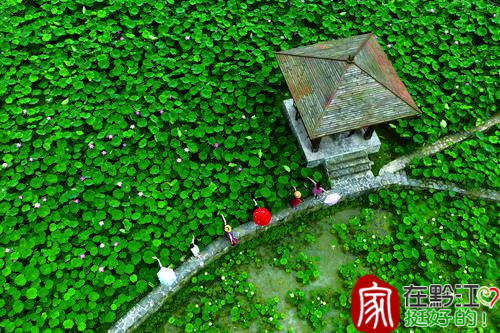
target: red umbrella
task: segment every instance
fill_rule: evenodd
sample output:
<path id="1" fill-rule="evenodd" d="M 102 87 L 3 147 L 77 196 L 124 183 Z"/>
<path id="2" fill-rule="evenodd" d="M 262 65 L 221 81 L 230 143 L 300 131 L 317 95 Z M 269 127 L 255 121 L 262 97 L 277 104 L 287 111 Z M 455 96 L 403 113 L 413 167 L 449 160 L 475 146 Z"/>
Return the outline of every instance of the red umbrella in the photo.
<path id="1" fill-rule="evenodd" d="M 254 201 L 255 205 L 257 208 L 254 210 L 253 215 L 253 219 L 255 223 L 256 224 L 260 226 L 265 226 L 269 224 L 272 217 L 270 212 L 265 208 L 261 207 L 259 207 L 258 206 L 255 200 Z"/>

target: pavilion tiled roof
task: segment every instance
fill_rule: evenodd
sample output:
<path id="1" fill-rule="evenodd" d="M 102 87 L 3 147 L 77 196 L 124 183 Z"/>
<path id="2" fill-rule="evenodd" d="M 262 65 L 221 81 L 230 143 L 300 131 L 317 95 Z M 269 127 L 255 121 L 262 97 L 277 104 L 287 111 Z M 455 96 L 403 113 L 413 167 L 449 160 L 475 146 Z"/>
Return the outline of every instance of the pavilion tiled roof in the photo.
<path id="1" fill-rule="evenodd" d="M 365 34 L 348 38 L 319 43 L 276 53 L 277 59 L 305 127 L 310 139 L 386 122 L 405 117 L 413 116 L 421 113 L 373 34 Z"/>

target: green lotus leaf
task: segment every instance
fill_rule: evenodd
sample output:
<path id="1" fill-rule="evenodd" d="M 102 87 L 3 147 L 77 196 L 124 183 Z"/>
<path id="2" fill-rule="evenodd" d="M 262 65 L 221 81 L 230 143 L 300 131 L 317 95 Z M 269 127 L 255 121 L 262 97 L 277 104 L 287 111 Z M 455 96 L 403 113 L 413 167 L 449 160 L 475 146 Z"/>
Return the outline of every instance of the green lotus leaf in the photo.
<path id="1" fill-rule="evenodd" d="M 32 287 L 28 289 L 27 288 L 26 295 L 27 299 L 35 299 L 37 297 L 38 293 L 37 289 Z"/>
<path id="2" fill-rule="evenodd" d="M 12 310 L 13 308 L 14 313 L 20 313 L 22 312 L 24 308 L 24 304 L 20 300 L 15 300 L 12 306 Z"/>
<path id="3" fill-rule="evenodd" d="M 69 319 L 66 319 L 65 321 L 64 319 L 63 326 L 65 329 L 69 329 L 73 328 L 74 324 L 73 320 Z"/>
<path id="4" fill-rule="evenodd" d="M 50 208 L 45 205 L 44 205 L 37 209 L 37 213 L 39 217 L 43 218 L 49 215 L 51 212 Z"/>
<path id="5" fill-rule="evenodd" d="M 26 284 L 27 280 L 25 276 L 23 275 L 25 274 L 19 274 L 19 276 L 18 274 L 14 280 L 15 283 L 20 286 L 24 286 Z"/>

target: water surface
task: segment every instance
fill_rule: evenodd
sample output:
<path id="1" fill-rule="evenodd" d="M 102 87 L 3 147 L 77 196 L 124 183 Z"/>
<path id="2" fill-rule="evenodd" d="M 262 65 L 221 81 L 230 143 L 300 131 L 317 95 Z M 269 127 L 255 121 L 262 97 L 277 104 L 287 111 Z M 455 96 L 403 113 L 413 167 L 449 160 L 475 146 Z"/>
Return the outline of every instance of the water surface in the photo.
<path id="1" fill-rule="evenodd" d="M 295 306 L 286 302 L 287 293 L 299 288 L 307 293 L 320 288 L 328 288 L 333 290 L 342 287 L 341 280 L 338 275 L 339 267 L 354 260 L 354 256 L 343 252 L 341 246 L 336 246 L 335 235 L 331 232 L 333 223 L 347 223 L 351 217 L 360 215 L 360 209 L 348 209 L 337 213 L 321 221 L 311 221 L 311 227 L 306 231 L 314 235 L 315 242 L 301 246 L 295 246 L 290 255 L 291 259 L 300 252 L 304 252 L 307 256 L 320 258 L 317 266 L 321 276 L 305 286 L 296 279 L 293 273 L 289 273 L 280 267 L 276 267 L 271 264 L 277 256 L 277 247 L 285 243 L 302 244 L 302 235 L 291 235 L 279 243 L 267 244 L 258 249 L 257 256 L 261 258 L 261 265 L 254 263 L 238 266 L 237 271 L 249 273 L 248 281 L 256 287 L 257 296 L 264 300 L 270 298 L 279 297 L 277 308 L 278 312 L 283 313 L 286 317 L 281 321 L 285 332 L 313 332 L 312 327 L 304 320 L 299 318 Z M 249 329 L 244 329 L 237 323 L 232 322 L 229 314 L 219 318 L 215 325 L 222 327 L 229 332 L 261 332 L 256 320 Z M 385 221 L 389 218 L 388 212 L 376 211 L 371 228 L 373 232 L 381 235 L 388 232 Z M 166 323 L 164 332 L 180 332 L 182 331 Z M 325 315 L 325 320 L 333 324 L 334 309 Z M 324 331 L 331 331 L 333 328 L 327 327 Z M 182 310 L 175 314 L 182 315 Z M 192 302 L 200 302 L 197 298 Z"/>

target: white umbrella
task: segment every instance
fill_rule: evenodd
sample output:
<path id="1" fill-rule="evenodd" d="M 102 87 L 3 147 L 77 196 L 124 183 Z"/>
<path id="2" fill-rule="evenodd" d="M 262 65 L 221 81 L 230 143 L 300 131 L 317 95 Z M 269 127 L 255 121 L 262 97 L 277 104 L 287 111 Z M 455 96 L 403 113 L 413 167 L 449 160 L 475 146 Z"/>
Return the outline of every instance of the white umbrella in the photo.
<path id="1" fill-rule="evenodd" d="M 176 280 L 176 275 L 173 269 L 166 267 L 161 267 L 159 272 L 157 274 L 161 284 L 168 286 L 173 285 Z"/>
<path id="2" fill-rule="evenodd" d="M 338 193 L 334 193 L 329 195 L 325 198 L 324 203 L 326 206 L 330 206 L 336 204 L 341 198 L 341 197 Z"/>
<path id="3" fill-rule="evenodd" d="M 161 284 L 168 286 L 173 285 L 176 280 L 176 275 L 173 269 L 166 267 L 162 266 L 161 262 L 160 261 L 157 257 L 151 257 L 156 260 L 157 260 L 160 266 L 160 270 L 157 274 Z"/>

